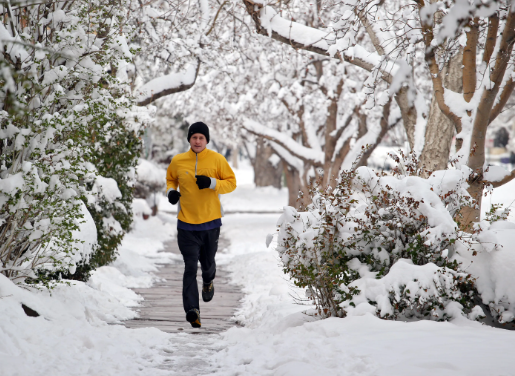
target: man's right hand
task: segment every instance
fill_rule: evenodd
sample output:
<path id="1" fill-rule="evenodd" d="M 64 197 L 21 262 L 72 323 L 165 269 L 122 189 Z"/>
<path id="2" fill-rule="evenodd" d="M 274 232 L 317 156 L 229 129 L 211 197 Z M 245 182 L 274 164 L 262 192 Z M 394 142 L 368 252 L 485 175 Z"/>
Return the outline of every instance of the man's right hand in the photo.
<path id="1" fill-rule="evenodd" d="M 179 192 L 175 190 L 171 190 L 168 194 L 168 198 L 169 202 L 173 205 L 177 204 L 178 201 L 181 196 L 180 192 Z"/>

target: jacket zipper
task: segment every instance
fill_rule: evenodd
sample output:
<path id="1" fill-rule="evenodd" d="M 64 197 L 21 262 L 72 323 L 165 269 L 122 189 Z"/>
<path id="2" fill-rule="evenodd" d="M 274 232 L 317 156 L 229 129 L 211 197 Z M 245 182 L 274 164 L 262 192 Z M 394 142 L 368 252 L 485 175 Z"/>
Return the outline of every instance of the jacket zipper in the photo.
<path id="1" fill-rule="evenodd" d="M 196 155 L 195 171 L 195 176 L 197 175 L 197 171 L 198 157 L 198 153 L 195 153 Z"/>

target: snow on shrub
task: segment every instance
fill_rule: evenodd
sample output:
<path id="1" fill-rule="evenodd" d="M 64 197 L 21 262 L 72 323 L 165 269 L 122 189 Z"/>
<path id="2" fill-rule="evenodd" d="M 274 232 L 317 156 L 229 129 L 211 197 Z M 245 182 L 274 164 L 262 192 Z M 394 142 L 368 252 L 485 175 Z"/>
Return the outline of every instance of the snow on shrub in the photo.
<path id="1" fill-rule="evenodd" d="M 421 319 L 446 320 L 466 313 L 473 320 L 484 316 L 482 309 L 474 303 L 477 295 L 475 278 L 465 270 L 456 255 L 458 249 L 465 251 L 479 248 L 480 229 L 472 234 L 461 232 L 457 223 L 462 205 L 473 205 L 467 192 L 466 180 L 470 172 L 466 168 L 433 172 L 428 179 L 421 178 L 416 168 L 416 160 L 403 157 L 403 161 L 397 160 L 401 167 L 393 170 L 392 174 L 378 173 L 367 167 L 359 167 L 342 173 L 336 188 L 324 190 L 315 185 L 309 192 L 313 203 L 299 211 L 287 206 L 278 223 L 279 228 L 278 251 L 282 259 L 284 272 L 291 275 L 297 286 L 306 288 L 306 295 L 316 306 L 316 314 L 325 317 L 370 312 L 385 319 Z"/>
<path id="2" fill-rule="evenodd" d="M 515 264 L 515 223 L 506 221 L 508 212 L 495 206 L 486 219 L 476 224 L 476 229 L 479 233 L 480 244 L 467 249 L 461 244 L 457 244 L 456 252 L 453 258 L 461 263 L 461 267 L 475 277 L 475 283 L 483 307 L 488 316 L 486 323 L 498 323 L 502 325 L 514 321 L 515 317 Z"/>
<path id="3" fill-rule="evenodd" d="M 134 216 L 138 216 L 140 217 L 147 218 L 151 215 L 152 211 L 145 199 L 134 198 L 132 205 L 132 211 Z"/>
<path id="4" fill-rule="evenodd" d="M 130 86 L 119 68 L 133 57 L 124 37 L 133 31 L 127 21 L 128 1 L 109 3 L 93 1 L 64 3 L 56 1 L 14 7 L 0 25 L 0 46 L 4 52 L 4 59 L 0 59 L 0 154 L 0 272 L 15 281 L 44 281 L 64 273 L 74 272 L 82 249 L 73 235 L 85 220 L 83 204 L 98 175 L 116 179 L 112 174 L 123 175 L 117 182 L 123 195 L 125 189 L 120 184 L 130 168 L 119 168 L 119 160 L 124 157 L 129 166 L 135 163 L 139 142 L 137 132 L 144 115 L 142 111 L 135 113 L 130 95 Z M 97 227 L 111 217 L 120 222 L 112 209 L 92 214 Z M 130 203 L 131 193 L 123 197 L 130 202 L 113 203 L 131 222 Z M 116 145 L 106 151 L 105 145 Z M 82 262 L 89 262 L 85 253 Z"/>
<path id="5" fill-rule="evenodd" d="M 151 206 L 153 216 L 157 212 L 158 200 L 156 195 L 162 195 L 166 190 L 165 178 L 167 170 L 159 166 L 154 162 L 143 159 L 139 159 L 136 169 L 136 182 L 134 188 L 134 196 L 138 198 L 146 199 L 148 204 Z"/>

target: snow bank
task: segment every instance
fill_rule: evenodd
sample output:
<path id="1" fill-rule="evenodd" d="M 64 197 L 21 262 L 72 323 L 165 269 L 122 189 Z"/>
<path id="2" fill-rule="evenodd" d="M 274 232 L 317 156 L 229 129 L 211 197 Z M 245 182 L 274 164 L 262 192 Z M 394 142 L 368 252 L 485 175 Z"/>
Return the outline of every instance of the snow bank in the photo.
<path id="1" fill-rule="evenodd" d="M 216 256 L 232 273 L 233 282 L 242 285 L 245 293 L 241 308 L 234 317 L 246 327 L 234 327 L 222 335 L 227 348 L 210 357 L 215 372 L 209 374 L 224 376 L 251 375 L 312 376 L 317 374 L 375 376 L 390 376 L 407 375 L 432 376 L 436 374 L 444 376 L 510 375 L 515 365 L 513 356 L 515 332 L 488 327 L 468 320 L 458 320 L 447 322 L 420 321 L 416 322 L 386 321 L 373 316 L 365 310 L 343 319 L 335 318 L 317 320 L 302 313 L 312 307 L 298 304 L 292 299 L 303 295 L 303 291 L 293 286 L 290 280 L 282 273 L 279 259 L 274 249 L 276 245 L 275 237 L 268 249 L 265 244 L 266 233 L 274 233 L 277 215 L 242 215 L 226 216 L 222 233 L 233 241 L 228 250 Z"/>
<path id="2" fill-rule="evenodd" d="M 222 234 L 231 240 L 231 246 L 224 252 L 217 255 L 217 260 L 231 271 L 232 281 L 242 286 L 245 295 L 234 319 L 246 326 L 233 328 L 222 335 L 227 347 L 210 358 L 216 372 L 210 374 L 223 376 L 252 375 L 312 376 L 318 374 L 388 376 L 408 375 L 431 376 L 436 374 L 446 376 L 510 375 L 515 365 L 515 360 L 511 355 L 515 349 L 515 332 L 490 327 L 459 317 L 447 322 L 424 321 L 408 322 L 383 320 L 372 315 L 377 309 L 364 300 L 343 319 L 333 318 L 318 320 L 301 312 L 312 310 L 312 306 L 299 304 L 294 298 L 304 299 L 304 290 L 295 287 L 281 269 L 282 263 L 277 254 L 277 215 L 236 214 L 225 216 Z M 506 273 L 488 276 L 490 288 L 493 279 L 498 279 L 498 289 L 492 288 L 492 293 L 510 291 L 509 269 L 514 270 L 507 258 L 513 251 L 514 240 L 502 240 L 502 233 L 509 234 L 512 224 L 499 223 L 488 229 L 498 231 L 498 238 L 504 247 L 475 257 L 473 265 L 479 263 L 479 257 L 488 257 L 500 264 L 506 263 Z M 372 283 L 379 283 L 377 292 L 385 293 L 389 286 L 397 285 L 402 281 L 413 283 L 413 265 L 403 261 L 398 264 L 386 281 L 378 282 L 375 278 L 361 279 L 371 285 L 367 293 L 373 294 Z M 442 190 L 454 187 L 455 177 L 451 173 L 445 178 L 437 174 L 433 178 L 435 189 Z M 420 287 L 431 286 L 434 266 L 426 264 L 426 280 L 420 281 Z M 513 197 L 513 190 L 506 190 L 506 194 L 496 197 L 497 201 L 506 201 Z"/>
<path id="3" fill-rule="evenodd" d="M 130 308 L 138 305 L 142 299 L 128 287 L 148 287 L 156 280 L 152 273 L 157 269 L 156 264 L 170 261 L 169 256 L 159 251 L 175 232 L 174 228 L 154 217 L 146 221 L 135 219 L 135 230 L 126 235 L 120 250 L 120 255 L 114 264 L 97 269 L 87 283 L 70 281 L 70 286 L 58 284 L 52 291 L 21 288 L 0 274 L 0 310 L 2 317 L 0 321 L 0 374 L 5 376 L 16 375 L 169 375 L 169 371 L 158 368 L 168 356 L 164 350 L 171 346 L 171 336 L 156 329 L 148 328 L 135 330 L 125 328 L 119 321 L 136 317 L 136 312 Z M 22 308 L 22 304 L 36 311 L 40 317 L 27 317 Z"/>

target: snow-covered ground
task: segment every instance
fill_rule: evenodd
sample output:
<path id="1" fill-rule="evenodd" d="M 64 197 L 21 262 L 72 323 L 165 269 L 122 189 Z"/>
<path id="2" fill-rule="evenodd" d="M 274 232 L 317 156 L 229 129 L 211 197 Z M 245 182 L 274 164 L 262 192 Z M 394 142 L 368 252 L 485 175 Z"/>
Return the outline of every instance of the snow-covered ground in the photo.
<path id="1" fill-rule="evenodd" d="M 264 239 L 267 232 L 274 227 L 276 215 L 240 215 L 227 217 L 224 223 L 226 235 L 233 241 L 228 254 L 219 258 L 232 271 L 234 281 L 244 286 L 245 297 L 235 318 L 246 327 L 234 327 L 222 335 L 227 347 L 212 356 L 216 375 L 271 375 L 275 376 L 356 375 L 399 376 L 468 375 L 511 376 L 515 374 L 515 332 L 488 327 L 465 319 L 442 323 L 425 321 L 407 323 L 382 320 L 365 313 L 343 319 L 333 318 L 319 321 L 303 314 L 308 307 L 296 304 L 291 296 L 302 296 L 302 291 L 294 287 L 282 272 L 272 244 L 267 250 Z"/>
<path id="2" fill-rule="evenodd" d="M 272 375 L 276 376 L 353 375 L 431 376 L 436 375 L 480 375 L 501 376 L 515 375 L 515 331 L 492 328 L 464 319 L 441 323 L 428 321 L 406 323 L 382 320 L 365 313 L 342 319 L 315 320 L 301 312 L 309 308 L 295 303 L 294 297 L 303 297 L 303 292 L 292 284 L 281 271 L 279 258 L 274 250 L 274 242 L 268 249 L 265 244 L 266 235 L 275 231 L 277 215 L 241 215 L 227 216 L 224 221 L 224 233 L 232 242 L 228 253 L 219 258 L 233 274 L 233 280 L 244 287 L 245 297 L 235 318 L 246 327 L 234 327 L 222 335 L 227 347 L 212 356 L 216 375 Z M 515 181 L 494 193 L 488 202 L 502 203 L 510 206 L 515 198 Z M 515 247 L 509 243 L 504 247 Z"/>
<path id="3" fill-rule="evenodd" d="M 128 288 L 151 286 L 157 263 L 167 261 L 171 256 L 159 252 L 164 242 L 175 235 L 173 216 L 166 214 L 144 221 L 138 218 L 134 231 L 125 237 L 118 260 L 112 265 L 98 269 L 87 284 L 72 281 L 71 286 L 60 285 L 50 292 L 21 289 L 0 275 L 0 375 L 195 375 L 206 374 L 225 375 L 353 375 L 464 375 L 515 376 L 515 332 L 488 327 L 465 319 L 442 323 L 424 321 L 407 323 L 382 320 L 365 313 L 342 319 L 315 320 L 301 312 L 310 307 L 295 304 L 294 296 L 302 297 L 303 292 L 295 287 L 282 272 L 273 244 L 267 249 L 265 242 L 267 234 L 275 232 L 278 214 L 273 213 L 287 203 L 287 192 L 270 188 L 254 189 L 248 166 L 243 165 L 237 172 L 238 190 L 225 198 L 226 210 L 240 213 L 227 215 L 223 220 L 222 235 L 231 241 L 230 247 L 217 255 L 218 264 L 231 271 L 233 281 L 241 286 L 245 295 L 235 319 L 246 327 L 235 327 L 220 335 L 207 337 L 184 334 L 167 334 L 155 329 L 129 329 L 117 324 L 136 315 L 134 309 L 141 299 Z M 490 200 L 511 205 L 515 196 L 515 182 L 494 192 Z M 190 358 L 192 350 L 202 356 L 202 371 L 192 368 L 186 372 L 188 362 L 195 363 L 197 359 Z M 181 355 L 183 367 L 180 372 L 163 366 Z M 36 318 L 26 316 L 21 307 L 22 302 L 42 315 Z M 259 215 L 254 212 L 273 212 Z M 160 206 L 169 209 L 163 201 Z"/>
<path id="4" fill-rule="evenodd" d="M 106 266 L 98 269 L 88 283 L 70 282 L 70 286 L 60 284 L 50 291 L 42 290 L 23 289 L 14 285 L 4 276 L 0 274 L 0 376 L 17 375 L 165 375 L 165 371 L 155 369 L 156 365 L 162 364 L 168 356 L 164 350 L 174 346 L 170 336 L 156 329 L 130 330 L 121 325 L 112 325 L 136 316 L 134 309 L 128 308 L 137 306 L 142 298 L 128 288 L 150 286 L 153 281 L 151 272 L 156 270 L 156 262 L 167 262 L 168 254 L 158 253 L 164 242 L 174 234 L 174 228 L 156 218 L 152 218 L 147 221 L 137 220 L 136 230 L 125 237 L 119 259 L 111 266 Z M 27 317 L 22 309 L 22 303 L 39 313 L 40 317 Z"/>

